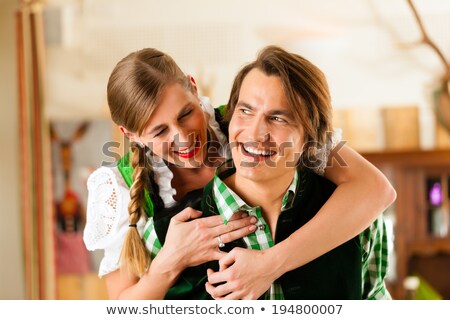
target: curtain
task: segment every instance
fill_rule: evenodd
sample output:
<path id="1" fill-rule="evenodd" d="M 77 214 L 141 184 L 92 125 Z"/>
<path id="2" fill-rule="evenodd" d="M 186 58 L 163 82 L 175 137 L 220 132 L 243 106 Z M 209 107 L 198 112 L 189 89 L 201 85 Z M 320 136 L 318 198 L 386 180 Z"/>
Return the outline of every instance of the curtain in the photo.
<path id="1" fill-rule="evenodd" d="M 54 218 L 52 203 L 51 171 L 49 129 L 43 110 L 44 92 L 45 52 L 42 11 L 43 5 L 41 1 L 30 0 L 21 2 L 16 14 L 16 25 L 18 76 L 20 148 L 21 170 L 21 191 L 24 259 L 25 265 L 26 299 L 55 299 Z"/>

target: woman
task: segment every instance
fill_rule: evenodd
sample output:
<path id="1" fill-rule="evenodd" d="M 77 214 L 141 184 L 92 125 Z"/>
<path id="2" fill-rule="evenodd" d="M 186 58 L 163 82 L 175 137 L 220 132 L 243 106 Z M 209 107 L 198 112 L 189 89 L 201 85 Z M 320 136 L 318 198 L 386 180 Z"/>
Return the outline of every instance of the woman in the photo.
<path id="1" fill-rule="evenodd" d="M 162 247 L 159 237 L 153 229 L 143 236 L 142 231 L 147 220 L 151 221 L 154 213 L 174 205 L 192 191 L 203 188 L 213 176 L 215 167 L 230 155 L 225 136 L 216 118 L 217 114 L 209 104 L 208 99 L 198 97 L 195 83 L 192 77 L 186 76 L 169 56 L 154 49 L 144 49 L 129 55 L 117 64 L 110 77 L 108 85 L 108 101 L 112 119 L 133 143 L 132 152 L 120 161 L 117 168 L 101 168 L 92 174 L 88 182 L 89 194 L 85 242 L 89 250 L 105 249 L 105 256 L 100 267 L 100 276 L 105 275 L 110 299 L 163 299 L 184 269 L 217 259 L 225 255 L 218 247 L 256 230 L 250 217 L 235 220 L 234 224 L 223 225 L 220 217 L 201 218 L 201 212 L 188 207 L 172 218 Z M 291 257 L 286 261 L 286 268 L 301 266 L 360 233 L 395 199 L 395 192 L 386 179 L 378 170 L 345 145 L 339 152 L 339 156 L 345 160 L 347 166 L 332 166 L 326 170 L 325 177 L 339 186 L 312 221 L 277 246 L 302 253 Z M 142 236 L 148 243 L 151 238 L 160 251 L 153 254 L 151 261 L 142 241 Z M 325 152 L 317 172 L 322 171 L 326 164 Z M 368 198 L 364 195 L 377 193 L 377 197 Z M 325 237 L 316 230 L 329 231 Z M 99 211 L 99 202 L 103 211 Z M 351 207 L 346 206 L 351 201 Z M 120 272 L 126 269 L 130 272 Z"/>

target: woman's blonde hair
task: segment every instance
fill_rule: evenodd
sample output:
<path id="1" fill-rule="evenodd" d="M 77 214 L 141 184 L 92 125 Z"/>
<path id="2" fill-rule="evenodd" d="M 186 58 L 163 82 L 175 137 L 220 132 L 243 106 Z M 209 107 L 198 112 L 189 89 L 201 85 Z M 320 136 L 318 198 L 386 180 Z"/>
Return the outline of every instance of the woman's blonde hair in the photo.
<path id="1" fill-rule="evenodd" d="M 128 55 L 117 64 L 110 75 L 107 87 L 107 98 L 112 120 L 118 125 L 122 126 L 131 132 L 141 135 L 145 129 L 153 112 L 158 104 L 163 90 L 169 85 L 177 83 L 181 85 L 187 90 L 195 92 L 193 85 L 171 57 L 155 49 L 147 48 Z M 130 202 L 128 207 L 130 227 L 125 237 L 120 258 L 121 267 L 125 267 L 130 272 L 138 276 L 142 276 L 149 266 L 150 256 L 145 244 L 136 227 L 138 221 L 142 218 L 148 218 L 144 210 L 145 190 L 147 190 L 156 208 L 164 205 L 159 195 L 158 185 L 153 181 L 154 173 L 146 153 L 150 150 L 146 147 L 132 142 L 131 149 L 130 163 L 133 169 L 133 182 L 130 188 Z"/>
<path id="2" fill-rule="evenodd" d="M 321 70 L 313 64 L 304 58 L 296 54 L 288 52 L 280 47 L 274 46 L 268 46 L 261 50 L 257 58 L 254 62 L 248 64 L 240 70 L 235 78 L 226 111 L 227 119 L 230 121 L 239 98 L 240 89 L 245 78 L 251 70 L 257 69 L 269 76 L 276 76 L 280 78 L 283 88 L 296 123 L 302 126 L 304 131 L 304 138 L 305 146 L 317 146 L 321 147 L 328 146 L 328 133 L 332 131 L 332 111 L 331 100 L 328 85 L 325 77 Z M 310 167 L 315 167 L 321 159 L 317 159 L 317 148 L 305 148 L 299 163 Z"/>

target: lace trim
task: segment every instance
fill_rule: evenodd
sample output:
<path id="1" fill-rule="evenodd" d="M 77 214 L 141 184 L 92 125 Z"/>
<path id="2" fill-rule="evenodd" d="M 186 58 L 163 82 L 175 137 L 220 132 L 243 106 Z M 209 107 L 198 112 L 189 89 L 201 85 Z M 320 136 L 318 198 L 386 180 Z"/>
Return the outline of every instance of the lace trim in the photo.
<path id="1" fill-rule="evenodd" d="M 93 251 L 99 249 L 104 249 L 104 256 L 101 261 L 99 269 L 99 277 L 119 269 L 119 260 L 124 238 L 128 230 L 128 213 L 127 204 L 130 200 L 128 188 L 120 173 L 116 167 L 101 167 L 92 173 L 89 178 L 87 184 L 89 193 L 88 197 L 87 216 L 87 221 L 83 237 L 87 249 Z M 137 224 L 137 230 L 142 235 L 146 220 L 143 216 Z"/>
<path id="2" fill-rule="evenodd" d="M 113 173 L 109 168 L 101 167 L 92 173 L 89 178 L 87 184 L 89 194 L 88 198 L 87 217 L 87 222 L 84 232 L 84 241 L 88 250 L 94 250 L 103 247 L 105 243 L 117 227 L 121 213 L 119 211 L 122 207 L 122 200 L 118 192 L 118 185 Z"/>

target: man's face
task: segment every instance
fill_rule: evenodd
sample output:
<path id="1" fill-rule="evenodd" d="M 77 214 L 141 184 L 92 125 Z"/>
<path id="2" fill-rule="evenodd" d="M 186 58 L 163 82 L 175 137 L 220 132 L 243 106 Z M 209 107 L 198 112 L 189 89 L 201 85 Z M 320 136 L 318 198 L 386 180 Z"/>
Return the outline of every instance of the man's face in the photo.
<path id="1" fill-rule="evenodd" d="M 233 159 L 236 166 L 236 173 L 241 177 L 257 182 L 271 182 L 276 183 L 280 178 L 286 175 L 293 175 L 297 161 L 301 154 L 303 142 L 303 128 L 296 123 L 284 92 L 281 80 L 276 76 L 268 76 L 258 69 L 252 69 L 245 78 L 240 89 L 239 98 L 231 119 L 229 127 L 229 138 Z"/>

